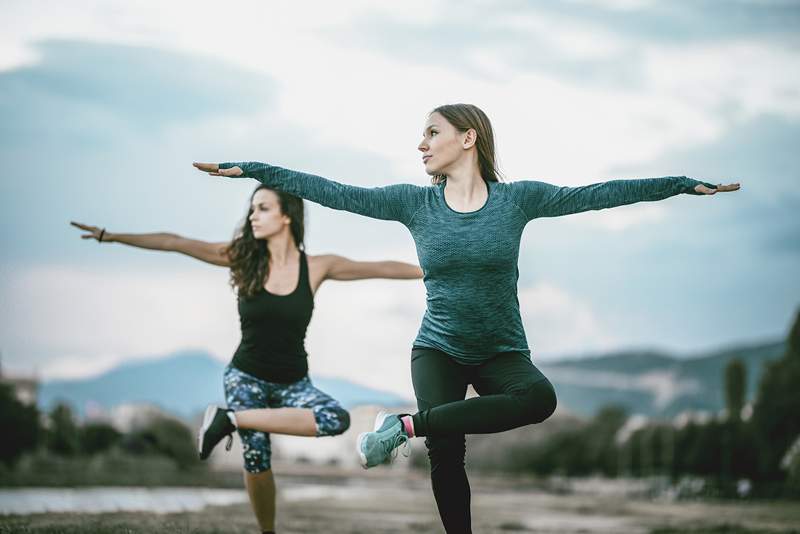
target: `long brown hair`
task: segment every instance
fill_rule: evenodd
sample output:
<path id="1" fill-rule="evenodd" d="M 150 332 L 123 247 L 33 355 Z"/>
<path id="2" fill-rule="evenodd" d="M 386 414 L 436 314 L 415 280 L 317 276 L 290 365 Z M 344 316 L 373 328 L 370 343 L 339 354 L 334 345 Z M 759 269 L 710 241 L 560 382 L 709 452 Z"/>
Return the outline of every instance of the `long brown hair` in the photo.
<path id="1" fill-rule="evenodd" d="M 262 184 L 254 190 L 251 196 L 247 214 L 237 232 L 227 251 L 230 263 L 230 285 L 237 289 L 240 297 L 251 297 L 261 290 L 269 273 L 269 263 L 270 255 L 266 239 L 255 239 L 249 219 L 253 212 L 252 199 L 257 192 L 263 189 L 273 191 L 278 196 L 281 214 L 290 218 L 290 232 L 299 250 L 304 250 L 304 207 L 302 199 L 290 194 L 272 189 Z"/>
<path id="2" fill-rule="evenodd" d="M 458 103 L 439 106 L 429 113 L 439 113 L 453 126 L 462 133 L 474 128 L 477 134 L 476 146 L 478 153 L 478 163 L 481 176 L 486 182 L 500 182 L 502 177 L 498 167 L 496 156 L 493 130 L 489 118 L 481 109 L 474 105 Z M 432 184 L 439 184 L 445 179 L 445 175 L 436 175 L 432 177 Z"/>

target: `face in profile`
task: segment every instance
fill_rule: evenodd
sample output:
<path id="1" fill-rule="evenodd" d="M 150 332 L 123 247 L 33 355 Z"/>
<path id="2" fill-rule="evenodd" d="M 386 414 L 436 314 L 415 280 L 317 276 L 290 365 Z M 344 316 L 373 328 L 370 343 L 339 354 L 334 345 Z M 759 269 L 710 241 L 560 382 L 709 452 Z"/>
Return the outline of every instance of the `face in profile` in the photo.
<path id="1" fill-rule="evenodd" d="M 464 133 L 460 132 L 439 113 L 435 112 L 428 117 L 423 132 L 423 138 L 417 148 L 422 154 L 422 158 L 426 173 L 432 176 L 443 174 L 447 174 L 446 170 L 464 154 Z"/>
<path id="2" fill-rule="evenodd" d="M 253 232 L 253 236 L 257 239 L 267 239 L 279 233 L 291 223 L 290 219 L 282 213 L 278 195 L 274 191 L 267 189 L 259 189 L 253 196 L 251 202 L 251 212 L 248 218 L 250 224 Z"/>

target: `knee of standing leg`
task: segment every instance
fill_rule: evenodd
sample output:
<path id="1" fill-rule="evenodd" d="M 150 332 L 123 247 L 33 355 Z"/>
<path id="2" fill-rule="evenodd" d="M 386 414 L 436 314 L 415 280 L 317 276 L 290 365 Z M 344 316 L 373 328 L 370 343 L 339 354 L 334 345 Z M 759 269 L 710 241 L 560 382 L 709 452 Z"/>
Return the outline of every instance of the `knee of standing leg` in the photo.
<path id="1" fill-rule="evenodd" d="M 464 435 L 459 437 L 433 438 L 426 438 L 425 443 L 428 450 L 428 456 L 431 462 L 432 467 L 445 464 L 459 464 L 463 466 L 466 452 L 465 439 Z"/>
<path id="2" fill-rule="evenodd" d="M 549 381 L 545 380 L 527 387 L 518 394 L 519 401 L 523 404 L 526 417 L 530 423 L 541 423 L 553 414 L 557 405 L 557 398 L 552 384 Z"/>

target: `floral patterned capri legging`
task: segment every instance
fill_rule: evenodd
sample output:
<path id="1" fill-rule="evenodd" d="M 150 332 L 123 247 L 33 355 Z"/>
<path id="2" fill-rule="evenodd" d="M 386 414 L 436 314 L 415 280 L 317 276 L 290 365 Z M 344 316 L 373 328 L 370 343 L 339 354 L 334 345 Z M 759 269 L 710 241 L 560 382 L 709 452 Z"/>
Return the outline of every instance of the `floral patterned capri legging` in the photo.
<path id="1" fill-rule="evenodd" d="M 336 400 L 313 386 L 308 376 L 296 382 L 287 384 L 264 381 L 229 365 L 224 371 L 224 388 L 228 407 L 236 411 L 249 409 L 294 407 L 311 409 L 315 417 L 318 437 L 338 435 L 346 431 L 350 424 L 349 414 Z M 243 445 L 244 467 L 248 472 L 257 473 L 271 469 L 271 451 L 269 433 L 250 430 L 238 430 Z"/>

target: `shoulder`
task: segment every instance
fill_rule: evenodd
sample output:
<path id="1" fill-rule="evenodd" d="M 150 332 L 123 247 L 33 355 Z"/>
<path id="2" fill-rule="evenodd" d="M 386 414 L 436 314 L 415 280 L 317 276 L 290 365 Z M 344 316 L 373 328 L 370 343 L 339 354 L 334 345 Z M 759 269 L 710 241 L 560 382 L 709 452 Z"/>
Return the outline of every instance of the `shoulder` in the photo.
<path id="1" fill-rule="evenodd" d="M 531 179 L 515 179 L 517 180 L 502 182 L 492 182 L 492 184 L 496 189 L 504 191 L 515 191 L 523 189 L 537 188 L 547 184 L 544 182 Z"/>
<path id="2" fill-rule="evenodd" d="M 503 182 L 495 183 L 494 191 L 501 195 L 513 199 L 530 198 L 534 196 L 545 194 L 553 188 L 554 186 L 545 182 L 536 180 L 524 179 L 507 182 Z"/>
<path id="3" fill-rule="evenodd" d="M 430 192 L 436 189 L 436 186 L 430 185 L 419 185 L 407 183 L 403 183 L 399 184 L 395 184 L 383 186 L 383 189 L 389 191 L 402 195 L 415 198 L 421 198 Z"/>

